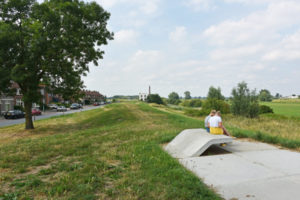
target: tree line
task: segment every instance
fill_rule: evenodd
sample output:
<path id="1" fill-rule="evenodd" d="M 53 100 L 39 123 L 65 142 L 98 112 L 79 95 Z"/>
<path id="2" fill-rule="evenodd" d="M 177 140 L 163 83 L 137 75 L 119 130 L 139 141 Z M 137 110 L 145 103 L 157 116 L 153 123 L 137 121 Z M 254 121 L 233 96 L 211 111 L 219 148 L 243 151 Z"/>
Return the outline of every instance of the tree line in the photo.
<path id="1" fill-rule="evenodd" d="M 201 107 L 201 110 L 193 110 L 193 112 L 197 112 L 199 116 L 200 115 L 204 115 L 209 113 L 211 109 L 219 110 L 224 113 L 230 113 L 251 118 L 255 118 L 261 113 L 273 112 L 271 108 L 267 106 L 263 106 L 259 105 L 259 101 L 272 101 L 273 97 L 270 92 L 266 89 L 261 90 L 258 94 L 255 89 L 250 91 L 246 82 L 240 82 L 237 86 L 233 88 L 231 93 L 231 97 L 226 99 L 222 93 L 220 87 L 216 88 L 212 86 L 209 89 L 207 96 L 205 100 L 196 99 L 192 99 L 191 94 L 188 90 L 184 94 L 185 96 L 183 101 L 176 92 L 172 92 L 168 95 L 168 99 L 163 99 L 157 94 L 149 95 L 147 101 L 150 103 L 166 104 L 181 105 L 187 107 Z M 281 97 L 279 94 L 277 96 Z"/>

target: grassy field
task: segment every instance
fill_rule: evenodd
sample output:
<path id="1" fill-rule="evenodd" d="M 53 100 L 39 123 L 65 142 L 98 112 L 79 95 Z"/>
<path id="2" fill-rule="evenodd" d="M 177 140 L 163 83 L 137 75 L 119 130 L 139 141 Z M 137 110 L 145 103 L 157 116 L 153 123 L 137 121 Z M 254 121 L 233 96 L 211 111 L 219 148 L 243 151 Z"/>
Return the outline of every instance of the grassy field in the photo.
<path id="1" fill-rule="evenodd" d="M 103 108 L 35 122 L 36 129 L 32 131 L 23 130 L 24 124 L 0 129 L 0 199 L 73 199 L 166 199 L 221 199 L 190 172 L 185 169 L 175 160 L 162 150 L 162 144 L 168 142 L 182 130 L 188 128 L 196 128 L 203 125 L 202 121 L 177 114 L 161 111 L 143 103 L 123 103 L 110 105 Z"/>
<path id="2" fill-rule="evenodd" d="M 290 117 L 296 117 L 300 118 L 300 101 L 298 102 L 282 101 L 279 101 L 275 102 L 261 102 L 262 105 L 266 105 L 271 107 L 276 115 L 277 114 L 278 114 Z"/>

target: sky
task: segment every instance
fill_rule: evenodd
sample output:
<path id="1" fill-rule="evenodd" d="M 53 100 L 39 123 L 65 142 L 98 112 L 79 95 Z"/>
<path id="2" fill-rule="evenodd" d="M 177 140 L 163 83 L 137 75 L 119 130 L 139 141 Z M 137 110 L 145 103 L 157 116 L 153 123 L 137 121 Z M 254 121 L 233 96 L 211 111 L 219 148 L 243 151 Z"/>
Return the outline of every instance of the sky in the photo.
<path id="1" fill-rule="evenodd" d="M 192 96 L 206 96 L 210 86 L 220 87 L 224 96 L 230 96 L 232 90 L 240 82 L 245 81 L 251 89 L 269 89 L 273 95 L 279 93 L 285 96 L 293 94 L 300 94 L 300 0 L 96 0 L 104 9 L 112 14 L 107 27 L 115 34 L 115 39 L 106 46 L 102 47 L 105 52 L 104 59 L 100 61 L 99 68 L 90 63 L 90 73 L 83 79 L 88 90 L 96 90 L 107 96 L 120 95 L 137 95 L 141 92 L 146 93 L 150 84 L 152 93 L 157 93 L 164 97 L 174 91 L 183 97 L 185 91 L 190 91 Z"/>

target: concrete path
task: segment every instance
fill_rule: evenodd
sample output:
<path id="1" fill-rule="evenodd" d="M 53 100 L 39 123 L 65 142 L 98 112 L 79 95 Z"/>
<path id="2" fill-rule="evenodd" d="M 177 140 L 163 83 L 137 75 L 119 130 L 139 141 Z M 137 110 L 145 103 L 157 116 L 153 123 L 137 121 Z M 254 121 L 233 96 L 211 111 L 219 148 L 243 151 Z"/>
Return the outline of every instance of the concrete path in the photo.
<path id="1" fill-rule="evenodd" d="M 166 151 L 171 155 L 176 158 L 183 158 L 199 156 L 208 148 L 212 145 L 215 144 L 228 143 L 232 142 L 233 138 L 223 135 L 214 135 L 210 134 L 204 129 L 186 129 L 176 136 L 165 148 Z"/>
<path id="2" fill-rule="evenodd" d="M 213 187 L 224 199 L 232 200 L 293 200 L 300 199 L 300 153 L 280 149 L 271 145 L 255 142 L 235 141 L 222 149 L 230 153 L 224 154 L 179 159 L 181 164 L 193 172 L 208 185 Z"/>

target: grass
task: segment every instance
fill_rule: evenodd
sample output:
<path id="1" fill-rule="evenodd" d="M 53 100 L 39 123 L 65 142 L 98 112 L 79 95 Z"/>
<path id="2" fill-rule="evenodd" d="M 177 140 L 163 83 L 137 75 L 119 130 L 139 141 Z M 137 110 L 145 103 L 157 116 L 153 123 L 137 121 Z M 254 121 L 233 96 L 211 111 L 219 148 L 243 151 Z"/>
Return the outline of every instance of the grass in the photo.
<path id="1" fill-rule="evenodd" d="M 168 142 L 183 129 L 200 127 L 204 124 L 198 120 L 183 116 L 179 114 L 162 111 L 143 103 L 123 103 L 110 105 L 102 109 L 98 109 L 39 121 L 35 123 L 36 129 L 32 131 L 23 131 L 23 124 L 0 129 L 0 199 L 113 199 L 221 199 L 217 195 L 190 172 L 184 168 L 175 160 L 162 150 L 162 144 Z"/>
<path id="2" fill-rule="evenodd" d="M 300 101 L 296 102 L 298 101 L 293 102 L 289 101 L 280 101 L 276 102 L 261 102 L 262 105 L 266 105 L 272 108 L 275 114 L 278 114 L 290 117 L 300 117 Z"/>

